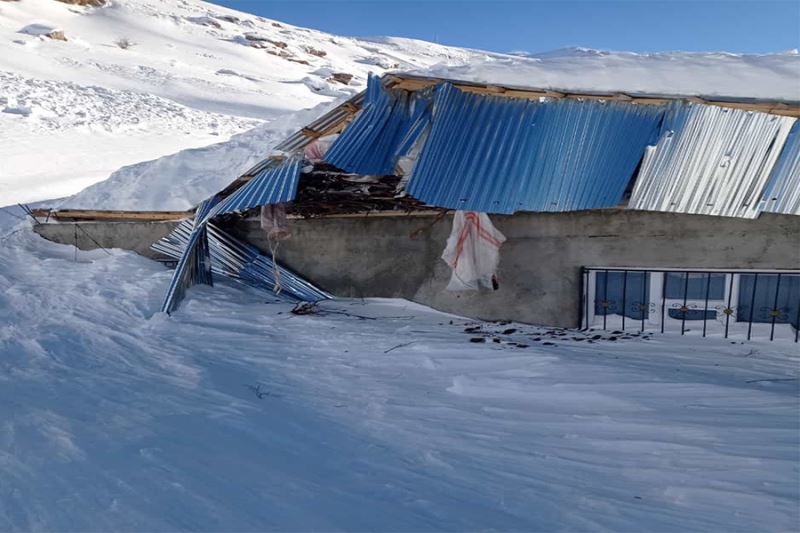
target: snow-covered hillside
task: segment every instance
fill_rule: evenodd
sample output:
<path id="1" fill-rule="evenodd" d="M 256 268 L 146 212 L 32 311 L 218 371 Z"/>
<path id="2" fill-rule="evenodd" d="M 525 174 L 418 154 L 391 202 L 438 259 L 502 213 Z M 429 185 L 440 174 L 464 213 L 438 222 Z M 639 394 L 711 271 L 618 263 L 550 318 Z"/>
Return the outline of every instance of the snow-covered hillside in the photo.
<path id="1" fill-rule="evenodd" d="M 169 317 L 156 311 L 172 273 L 155 262 L 119 250 L 83 252 L 47 242 L 26 229 L 0 231 L 0 530 L 5 531 L 510 531 L 794 531 L 799 521 L 797 345 L 762 342 L 745 343 L 655 334 L 649 339 L 588 340 L 577 332 L 550 340 L 541 328 L 511 324 L 477 324 L 399 300 L 341 300 L 325 303 L 321 314 L 295 317 L 286 303 L 265 303 L 269 296 L 225 282 L 191 289 L 179 313 Z M 485 343 L 469 342 L 474 336 L 488 336 Z M 481 330 L 464 332 L 466 323 Z"/>
<path id="2" fill-rule="evenodd" d="M 219 141 L 281 115 L 322 104 L 362 89 L 368 72 L 424 68 L 443 61 L 458 65 L 486 54 L 404 39 L 358 40 L 295 27 L 196 0 L 114 0 L 99 8 L 70 5 L 53 0 L 24 0 L 0 4 L 0 205 L 65 196 L 103 179 L 119 167 L 148 160 L 186 148 L 203 146 Z M 67 41 L 46 37 L 52 31 L 62 32 Z"/>

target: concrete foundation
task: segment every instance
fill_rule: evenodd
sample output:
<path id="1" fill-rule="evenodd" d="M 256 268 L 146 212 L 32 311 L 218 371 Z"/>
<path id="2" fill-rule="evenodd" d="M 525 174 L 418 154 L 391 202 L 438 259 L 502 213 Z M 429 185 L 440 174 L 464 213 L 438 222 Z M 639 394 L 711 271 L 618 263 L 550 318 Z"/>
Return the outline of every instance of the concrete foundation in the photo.
<path id="1" fill-rule="evenodd" d="M 576 327 L 580 321 L 581 266 L 754 269 L 800 269 L 800 216 L 765 214 L 754 220 L 622 210 L 598 210 L 568 213 L 521 214 L 491 217 L 508 239 L 501 249 L 498 290 L 462 294 L 445 291 L 451 273 L 440 257 L 453 222 L 450 216 L 436 222 L 434 216 L 350 217 L 291 221 L 292 238 L 279 244 L 278 260 L 334 295 L 353 297 L 403 297 L 445 311 L 485 319 L 507 319 L 553 326 Z M 148 245 L 169 232 L 175 223 L 94 223 L 84 226 L 102 246 L 127 248 L 152 257 Z M 256 220 L 244 220 L 225 228 L 268 252 L 268 243 Z M 71 245 L 75 239 L 72 224 L 49 224 L 36 227 L 43 237 Z M 81 238 L 79 230 L 78 246 L 91 249 L 92 242 Z"/>

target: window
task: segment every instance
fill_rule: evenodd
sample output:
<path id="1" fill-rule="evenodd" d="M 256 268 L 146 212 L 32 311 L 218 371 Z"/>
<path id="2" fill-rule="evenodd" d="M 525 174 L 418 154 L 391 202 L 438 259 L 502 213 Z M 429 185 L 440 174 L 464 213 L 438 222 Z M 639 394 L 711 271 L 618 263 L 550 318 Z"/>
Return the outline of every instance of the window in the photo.
<path id="1" fill-rule="evenodd" d="M 680 309 L 674 308 L 668 309 L 668 316 L 673 319 L 690 321 L 709 320 L 714 320 L 717 316 L 716 310 L 693 309 L 689 309 L 684 312 Z"/>
<path id="2" fill-rule="evenodd" d="M 648 318 L 650 273 L 641 272 L 597 272 L 596 276 L 595 299 L 595 315 L 622 315 L 634 319 L 639 320 Z"/>
<path id="3" fill-rule="evenodd" d="M 722 273 L 666 272 L 665 299 L 683 300 L 684 296 L 688 300 L 705 300 L 708 292 L 708 300 L 723 300 L 725 295 L 725 286 L 726 274 Z"/>
<path id="4" fill-rule="evenodd" d="M 775 323 L 780 324 L 788 323 L 793 324 L 796 328 L 800 327 L 798 316 L 798 309 L 800 305 L 800 275 L 792 274 L 741 274 L 739 285 L 737 321 L 744 322 L 771 323 L 775 318 Z"/>

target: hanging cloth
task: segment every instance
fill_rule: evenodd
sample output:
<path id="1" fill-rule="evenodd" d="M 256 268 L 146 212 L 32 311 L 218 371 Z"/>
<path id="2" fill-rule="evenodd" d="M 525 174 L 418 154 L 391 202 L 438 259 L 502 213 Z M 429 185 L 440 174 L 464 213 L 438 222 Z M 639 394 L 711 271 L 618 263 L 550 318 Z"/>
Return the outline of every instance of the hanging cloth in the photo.
<path id="1" fill-rule="evenodd" d="M 452 268 L 452 276 L 446 290 L 456 291 L 469 290 L 478 290 L 481 286 L 492 289 L 497 289 L 496 271 L 499 263 L 499 250 L 506 238 L 501 232 L 494 227 L 486 213 L 482 213 L 458 210 L 454 216 L 452 230 L 441 258 Z"/>

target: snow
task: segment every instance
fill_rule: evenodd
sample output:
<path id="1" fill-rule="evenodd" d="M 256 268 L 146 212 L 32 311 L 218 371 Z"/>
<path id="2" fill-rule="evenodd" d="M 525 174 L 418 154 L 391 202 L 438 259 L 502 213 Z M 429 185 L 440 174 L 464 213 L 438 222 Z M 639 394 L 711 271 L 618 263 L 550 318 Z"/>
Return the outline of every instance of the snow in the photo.
<path id="1" fill-rule="evenodd" d="M 136 209 L 190 208 L 217 184 L 232 182 L 243 165 L 239 156 L 226 168 L 227 153 L 240 151 L 244 142 L 261 147 L 250 160 L 263 158 L 282 133 L 292 128 L 292 113 L 321 106 L 318 110 L 364 89 L 368 74 L 398 70 L 488 83 L 583 90 L 716 95 L 751 98 L 800 100 L 800 54 L 796 51 L 763 55 L 676 52 L 645 54 L 574 48 L 523 57 L 450 47 L 422 41 L 392 37 L 354 39 L 297 27 L 195 0 L 128 0 L 97 8 L 75 6 L 49 0 L 27 0 L 0 4 L 0 111 L 0 206 L 69 196 L 114 174 L 112 183 L 131 182 L 123 191 L 90 192 L 63 206 L 102 207 L 88 203 L 100 197 L 104 208 L 130 208 L 136 198 Z M 220 143 L 257 125 L 248 142 L 236 137 L 229 148 L 218 146 L 201 151 L 203 161 L 192 161 L 199 147 Z M 348 86 L 331 80 L 334 72 L 354 75 Z M 58 28 L 68 41 L 52 40 L 42 35 Z M 189 150 L 165 161 L 158 159 L 184 149 Z M 126 40 L 132 45 L 122 48 L 119 43 Z"/>
<path id="2" fill-rule="evenodd" d="M 288 25 L 195 0 L 128 0 L 97 8 L 75 6 L 49 0 L 27 0 L 0 4 L 0 110 L 0 170 L 0 206 L 70 196 L 87 186 L 103 180 L 120 167 L 219 142 L 278 117 L 350 96 L 364 87 L 369 72 L 382 73 L 391 68 L 424 68 L 444 60 L 454 65 L 487 55 L 481 52 L 456 49 L 419 41 L 375 42 L 342 37 Z M 164 175 L 162 189 L 185 183 L 190 191 L 198 176 Z M 354 75 L 348 86 L 330 79 L 337 71 Z M 66 42 L 42 36 L 55 29 L 65 32 Z M 236 177 L 230 168 L 223 178 L 228 181 Z M 140 209 L 159 208 L 157 203 Z"/>
<path id="3" fill-rule="evenodd" d="M 490 57 L 455 66 L 441 65 L 415 73 L 489 84 L 591 92 L 605 92 L 640 93 L 662 95 L 711 96 L 753 99 L 800 101 L 800 53 L 796 50 L 773 54 L 739 54 L 715 52 L 670 52 L 645 54 L 573 48 L 520 57 Z"/>
<path id="4" fill-rule="evenodd" d="M 321 104 L 316 108 L 284 116 L 272 123 L 266 123 L 234 136 L 230 140 L 195 149 L 186 150 L 157 159 L 124 167 L 116 171 L 106 180 L 91 186 L 60 203 L 65 207 L 93 209 L 119 209 L 188 210 L 223 188 L 266 156 L 273 146 L 323 113 L 330 104 Z"/>
<path id="5" fill-rule="evenodd" d="M 12 229 L 6 216 L 0 243 L 0 530 L 417 530 L 583 530 L 720 531 L 795 530 L 798 522 L 798 451 L 800 436 L 797 345 L 652 335 L 650 339 L 573 341 L 571 332 L 549 345 L 532 340 L 547 333 L 531 326 L 474 323 L 401 300 L 338 300 L 323 304 L 320 314 L 297 316 L 267 295 L 224 282 L 191 289 L 181 309 L 171 317 L 156 312 L 171 273 L 156 263 L 120 250 L 81 252 L 37 238 L 24 223 Z M 480 333 L 464 333 L 465 324 L 479 326 Z M 487 335 L 488 343 L 469 342 L 475 335 Z"/>
<path id="6" fill-rule="evenodd" d="M 415 73 L 475 82 L 582 90 L 622 91 L 696 95 L 694 94 L 794 99 L 800 101 L 800 55 L 793 53 L 758 56 L 689 53 L 644 55 L 577 50 L 565 50 L 545 54 L 540 58 L 488 57 L 483 60 L 476 58 L 461 66 L 443 65 Z M 223 142 L 206 150 L 190 150 L 122 169 L 109 180 L 64 202 L 64 206 L 75 208 L 138 209 L 188 209 L 222 188 L 250 166 L 267 155 L 273 145 L 321 115 L 341 99 L 300 114 L 282 116 L 227 143 Z M 244 142 L 247 148 L 252 150 L 251 157 L 228 157 L 229 152 L 239 152 Z M 331 70 L 319 69 L 319 79 L 330 76 Z M 245 76 L 228 69 L 227 76 Z M 116 189 L 126 183 L 121 191 Z"/>
<path id="7" fill-rule="evenodd" d="M 381 530 L 795 530 L 799 519 L 798 345 L 787 342 L 744 342 L 669 335 L 589 342 L 583 334 L 469 321 L 401 300 L 336 300 L 322 304 L 319 314 L 298 316 L 268 295 L 220 280 L 214 287 L 194 287 L 172 318 L 157 312 L 172 273 L 157 263 L 121 250 L 83 252 L 42 240 L 16 218 L 21 210 L 0 209 L 0 530 Z M 0 1 L 0 206 L 63 197 L 90 186 L 61 205 L 89 208 L 186 209 L 216 191 L 270 151 L 283 137 L 363 87 L 368 73 L 399 69 L 501 84 L 798 99 L 798 53 L 752 56 L 677 53 L 643 55 L 570 49 L 524 59 L 397 38 L 353 39 L 291 26 L 194 0 L 128 0 L 93 9 L 46 0 Z M 334 72 L 354 75 L 348 86 L 331 80 Z M 45 37 L 58 28 L 67 41 Z"/>

